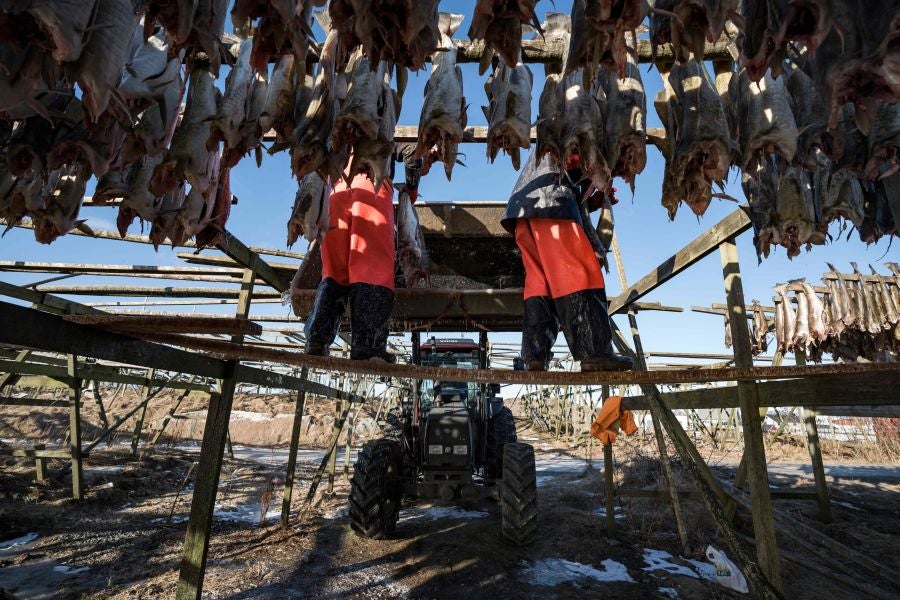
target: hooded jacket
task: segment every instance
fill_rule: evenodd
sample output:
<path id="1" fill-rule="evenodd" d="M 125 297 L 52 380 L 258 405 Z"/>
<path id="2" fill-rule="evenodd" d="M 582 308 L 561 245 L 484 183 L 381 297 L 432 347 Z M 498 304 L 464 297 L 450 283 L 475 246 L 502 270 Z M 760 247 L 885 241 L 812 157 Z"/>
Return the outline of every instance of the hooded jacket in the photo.
<path id="1" fill-rule="evenodd" d="M 553 165 L 547 155 L 537 165 L 534 151 L 527 160 L 511 195 L 501 225 L 513 235 L 517 219 L 543 218 L 569 220 L 575 221 L 582 225 L 582 215 L 577 199 L 581 191 L 577 185 L 571 182 L 569 176 Z"/>

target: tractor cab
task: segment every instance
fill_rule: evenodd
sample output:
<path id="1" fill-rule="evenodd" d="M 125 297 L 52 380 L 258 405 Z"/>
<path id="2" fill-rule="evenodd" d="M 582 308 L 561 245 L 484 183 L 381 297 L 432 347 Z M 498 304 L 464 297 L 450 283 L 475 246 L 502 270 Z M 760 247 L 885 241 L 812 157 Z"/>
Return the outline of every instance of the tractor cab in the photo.
<path id="1" fill-rule="evenodd" d="M 462 338 L 438 338 L 432 337 L 419 346 L 419 355 L 418 364 L 442 368 L 473 369 L 479 368 L 481 359 L 481 350 L 475 341 Z M 473 419 L 476 417 L 480 392 L 480 385 L 474 383 L 443 380 L 422 380 L 419 390 L 419 409 L 421 414 L 426 414 L 434 408 L 454 404 L 462 404 L 470 413 Z"/>

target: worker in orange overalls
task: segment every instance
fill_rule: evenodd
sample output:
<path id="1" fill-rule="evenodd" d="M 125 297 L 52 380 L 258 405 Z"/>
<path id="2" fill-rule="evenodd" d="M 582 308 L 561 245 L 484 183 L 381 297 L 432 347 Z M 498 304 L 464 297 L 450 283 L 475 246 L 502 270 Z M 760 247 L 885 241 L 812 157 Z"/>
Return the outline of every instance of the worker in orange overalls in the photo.
<path id="1" fill-rule="evenodd" d="M 317 289 L 313 307 L 305 325 L 306 353 L 326 356 L 338 332 L 349 300 L 351 314 L 351 358 L 355 360 L 373 359 L 394 362 L 395 358 L 386 349 L 394 298 L 395 244 L 392 176 L 386 178 L 378 187 L 365 175 L 355 175 L 349 186 L 342 180 L 336 183 L 329 199 L 329 226 L 321 243 L 322 279 Z M 418 184 L 418 165 L 409 152 L 398 151 L 392 159 L 404 159 L 406 166 L 406 188 L 414 200 Z"/>
<path id="2" fill-rule="evenodd" d="M 584 228 L 592 226 L 587 217 L 590 210 L 599 207 L 592 202 L 601 192 L 588 196 L 590 186 L 578 166 L 577 159 L 563 172 L 552 165 L 547 156 L 538 164 L 533 153 L 517 181 L 501 223 L 515 238 L 522 255 L 525 272 L 524 305 L 521 359 L 526 370 L 547 370 L 552 354 L 552 348 L 561 326 L 573 358 L 581 363 L 581 371 L 630 370 L 633 366 L 630 358 L 613 353 L 611 328 L 604 282 L 599 260 Z"/>

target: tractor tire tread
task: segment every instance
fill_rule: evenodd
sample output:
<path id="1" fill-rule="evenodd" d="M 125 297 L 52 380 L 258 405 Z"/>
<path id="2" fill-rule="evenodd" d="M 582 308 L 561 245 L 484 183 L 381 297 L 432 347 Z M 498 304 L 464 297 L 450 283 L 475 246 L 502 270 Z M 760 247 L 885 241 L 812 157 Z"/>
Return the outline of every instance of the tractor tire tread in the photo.
<path id="1" fill-rule="evenodd" d="M 503 448 L 504 462 L 504 470 L 501 488 L 502 532 L 505 539 L 518 546 L 524 546 L 534 542 L 537 532 L 537 491 L 535 462 L 533 449 L 530 445 L 521 443 L 508 443 Z"/>
<path id="2" fill-rule="evenodd" d="M 359 452 L 351 481 L 351 489 L 349 497 L 349 511 L 351 527 L 359 536 L 374 539 L 386 539 L 394 533 L 399 516 L 401 494 L 396 482 L 391 483 L 389 470 L 393 465 L 397 474 L 399 446 L 395 440 L 381 439 L 366 443 Z"/>

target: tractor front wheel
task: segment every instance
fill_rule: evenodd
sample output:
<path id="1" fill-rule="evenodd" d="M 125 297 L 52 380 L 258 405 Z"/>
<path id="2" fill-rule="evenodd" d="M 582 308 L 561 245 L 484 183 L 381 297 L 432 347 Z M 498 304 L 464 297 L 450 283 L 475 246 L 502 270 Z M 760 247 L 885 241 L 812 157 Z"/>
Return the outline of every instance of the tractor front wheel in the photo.
<path id="1" fill-rule="evenodd" d="M 502 516 L 502 532 L 505 539 L 515 545 L 522 546 L 530 544 L 535 540 L 537 529 L 537 494 L 535 458 L 532 446 L 524 443 L 508 443 L 503 446 L 503 475 L 500 493 Z"/>
<path id="2" fill-rule="evenodd" d="M 349 500 L 351 527 L 359 536 L 375 539 L 386 539 L 394 533 L 399 516 L 402 493 L 400 481 L 401 450 L 398 442 L 386 438 L 367 442 L 359 453 L 354 469 Z"/>

